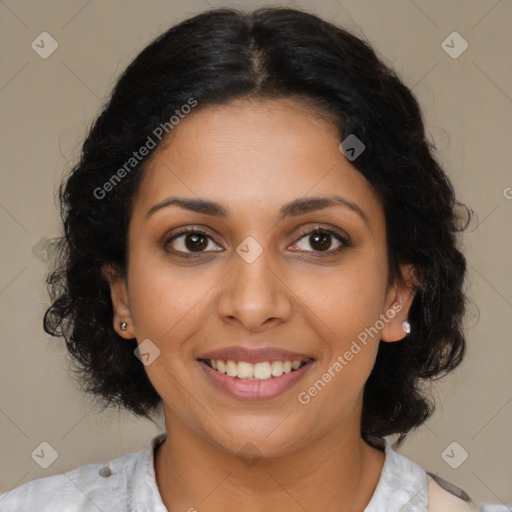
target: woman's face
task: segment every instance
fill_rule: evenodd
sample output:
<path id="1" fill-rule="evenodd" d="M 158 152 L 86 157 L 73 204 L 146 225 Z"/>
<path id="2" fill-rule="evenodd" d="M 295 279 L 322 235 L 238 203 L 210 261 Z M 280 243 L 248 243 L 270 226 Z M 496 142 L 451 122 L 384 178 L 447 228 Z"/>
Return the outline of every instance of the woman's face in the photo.
<path id="1" fill-rule="evenodd" d="M 281 100 L 261 102 L 241 101 L 194 111 L 179 122 L 166 142 L 146 164 L 146 173 L 136 196 L 129 228 L 129 261 L 126 278 L 110 283 L 116 312 L 114 326 L 122 337 L 137 338 L 148 376 L 165 404 L 166 423 L 179 422 L 204 440 L 236 453 L 249 441 L 264 455 L 278 455 L 296 450 L 335 428 L 359 432 L 363 387 L 374 364 L 380 338 L 392 342 L 405 336 L 400 325 L 405 317 L 409 297 L 400 285 L 388 286 L 384 208 L 374 189 L 337 148 L 341 142 L 335 129 L 296 101 Z M 249 381 L 222 374 L 200 361 L 223 349 L 235 351 L 217 357 L 227 363 L 229 371 L 255 371 L 257 380 Z M 298 371 L 276 376 L 290 365 L 278 362 L 310 359 L 314 360 Z M 129 323 L 126 332 L 118 329 L 121 321 Z"/>

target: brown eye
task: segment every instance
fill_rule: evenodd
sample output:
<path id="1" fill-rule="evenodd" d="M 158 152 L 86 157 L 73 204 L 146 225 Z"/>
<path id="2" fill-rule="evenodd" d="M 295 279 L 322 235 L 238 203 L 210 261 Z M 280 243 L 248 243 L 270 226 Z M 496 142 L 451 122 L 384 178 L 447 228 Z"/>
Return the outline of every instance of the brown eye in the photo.
<path id="1" fill-rule="evenodd" d="M 304 233 L 300 239 L 292 246 L 292 250 L 296 251 L 313 252 L 332 254 L 336 253 L 351 245 L 348 240 L 334 231 L 322 229 L 315 229 L 305 233 Z"/>
<path id="2" fill-rule="evenodd" d="M 207 237 L 201 234 L 186 234 L 185 237 L 185 246 L 188 250 L 193 251 L 200 251 L 206 248 L 208 244 L 208 240 Z"/>
<path id="3" fill-rule="evenodd" d="M 211 237 L 207 234 L 197 230 L 188 230 L 171 237 L 165 244 L 166 248 L 170 246 L 169 252 L 180 253 L 186 254 L 195 252 L 196 253 L 209 252 L 223 250 L 219 246 L 214 243 Z"/>
<path id="4" fill-rule="evenodd" d="M 327 233 L 317 232 L 317 233 L 309 235 L 309 242 L 312 247 L 317 250 L 322 251 L 328 250 L 331 244 L 331 235 Z"/>

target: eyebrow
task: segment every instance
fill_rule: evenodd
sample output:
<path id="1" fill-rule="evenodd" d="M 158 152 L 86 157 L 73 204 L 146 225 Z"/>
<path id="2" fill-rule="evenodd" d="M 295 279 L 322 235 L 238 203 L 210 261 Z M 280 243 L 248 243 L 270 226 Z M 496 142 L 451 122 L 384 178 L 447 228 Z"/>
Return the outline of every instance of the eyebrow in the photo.
<path id="1" fill-rule="evenodd" d="M 279 212 L 279 221 L 287 217 L 295 217 L 326 208 L 336 206 L 341 206 L 357 214 L 370 229 L 369 219 L 363 210 L 356 204 L 348 200 L 336 195 L 322 197 L 312 197 L 296 199 L 282 206 Z M 190 198 L 168 197 L 155 205 L 146 213 L 146 219 L 158 211 L 171 205 L 175 205 L 187 210 L 202 214 L 210 215 L 221 218 L 226 218 L 230 215 L 228 208 L 221 204 L 210 200 L 199 198 Z"/>

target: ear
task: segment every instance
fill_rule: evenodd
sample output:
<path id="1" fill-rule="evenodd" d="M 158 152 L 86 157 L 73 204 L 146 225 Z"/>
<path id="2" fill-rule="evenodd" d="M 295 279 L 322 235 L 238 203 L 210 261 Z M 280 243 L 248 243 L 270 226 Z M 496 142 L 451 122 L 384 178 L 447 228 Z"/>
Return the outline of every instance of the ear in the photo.
<path id="1" fill-rule="evenodd" d="M 402 340 L 407 334 L 402 325 L 404 321 L 408 320 L 409 310 L 415 295 L 415 289 L 419 284 L 415 276 L 415 271 L 413 265 L 400 265 L 400 271 L 401 275 L 396 278 L 394 283 L 389 288 L 386 298 L 386 310 L 385 314 L 388 319 L 380 335 L 382 341 L 387 342 L 393 342 Z"/>
<path id="2" fill-rule="evenodd" d="M 126 339 L 131 339 L 135 338 L 134 326 L 131 313 L 128 294 L 126 279 L 120 272 L 111 265 L 106 264 L 101 267 L 102 275 L 109 284 L 113 308 L 113 328 L 120 336 Z M 120 324 L 124 322 L 127 324 L 126 330 L 121 330 Z"/>

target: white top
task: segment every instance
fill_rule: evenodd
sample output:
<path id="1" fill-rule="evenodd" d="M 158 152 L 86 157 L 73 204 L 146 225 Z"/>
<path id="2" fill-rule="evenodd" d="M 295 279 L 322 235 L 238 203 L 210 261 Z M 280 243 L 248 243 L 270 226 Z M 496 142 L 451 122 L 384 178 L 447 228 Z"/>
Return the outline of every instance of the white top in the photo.
<path id="1" fill-rule="evenodd" d="M 87 464 L 64 473 L 41 478 L 31 481 L 0 495 L 0 512 L 25 512 L 29 511 L 50 512 L 168 512 L 161 499 L 155 478 L 154 463 L 154 450 L 167 437 L 164 431 L 149 440 L 144 449 L 137 453 L 130 453 L 104 464 Z M 372 497 L 364 512 L 408 512 L 467 511 L 474 510 L 463 500 L 446 491 L 431 478 L 420 466 L 394 451 L 386 440 L 374 438 L 372 444 L 385 450 L 385 461 L 378 484 Z"/>

